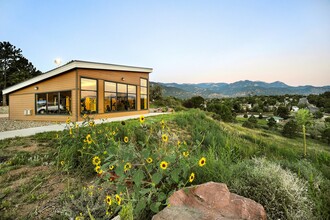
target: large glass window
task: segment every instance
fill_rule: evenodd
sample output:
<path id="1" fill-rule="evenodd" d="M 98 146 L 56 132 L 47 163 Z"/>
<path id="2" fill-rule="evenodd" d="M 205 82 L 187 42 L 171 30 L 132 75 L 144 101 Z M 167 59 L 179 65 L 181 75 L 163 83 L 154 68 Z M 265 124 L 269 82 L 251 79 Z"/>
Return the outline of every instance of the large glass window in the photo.
<path id="1" fill-rule="evenodd" d="M 140 81 L 140 104 L 141 110 L 149 109 L 148 108 L 148 80 L 146 79 L 141 78 Z"/>
<path id="2" fill-rule="evenodd" d="M 116 83 L 110 82 L 105 82 L 105 88 L 104 105 L 105 109 L 103 110 L 106 112 L 116 111 L 117 109 L 116 105 L 117 97 L 117 87 Z"/>
<path id="3" fill-rule="evenodd" d="M 125 111 L 136 110 L 136 87 L 135 85 L 131 85 L 120 83 L 109 82 L 105 82 L 105 95 L 104 106 L 105 112 L 121 111 Z"/>
<path id="4" fill-rule="evenodd" d="M 97 80 L 84 78 L 81 78 L 81 113 L 84 114 L 92 114 L 97 113 Z"/>
<path id="5" fill-rule="evenodd" d="M 71 111 L 71 91 L 61 91 L 63 92 L 58 92 L 42 93 L 36 94 L 36 114 L 69 114 Z"/>

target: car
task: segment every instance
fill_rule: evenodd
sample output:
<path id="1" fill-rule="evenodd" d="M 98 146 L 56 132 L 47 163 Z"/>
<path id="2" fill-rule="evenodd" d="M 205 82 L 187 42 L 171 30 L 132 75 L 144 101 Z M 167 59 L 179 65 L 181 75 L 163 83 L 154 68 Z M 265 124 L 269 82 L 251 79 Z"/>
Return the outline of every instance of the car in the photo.
<path id="1" fill-rule="evenodd" d="M 48 112 L 51 113 L 57 113 L 59 112 L 59 108 L 58 105 L 49 105 L 48 103 Z M 38 108 L 37 111 L 38 114 L 45 114 L 47 110 L 46 105 L 43 106 Z M 63 105 L 60 105 L 60 111 L 65 111 L 65 107 L 64 109 Z"/>

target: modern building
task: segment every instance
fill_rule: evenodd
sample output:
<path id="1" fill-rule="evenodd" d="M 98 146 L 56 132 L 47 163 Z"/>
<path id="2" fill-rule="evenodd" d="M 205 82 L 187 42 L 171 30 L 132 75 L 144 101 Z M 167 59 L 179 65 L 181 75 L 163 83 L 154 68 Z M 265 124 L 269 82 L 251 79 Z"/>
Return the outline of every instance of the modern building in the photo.
<path id="1" fill-rule="evenodd" d="M 149 103 L 149 75 L 152 71 L 152 68 L 137 67 L 90 62 L 75 60 L 36 77 L 3 90 L 3 94 L 9 95 L 9 118 L 13 120 L 63 121 L 70 117 L 71 121 L 82 121 L 84 114 L 88 114 L 95 119 L 115 117 L 148 113 Z"/>

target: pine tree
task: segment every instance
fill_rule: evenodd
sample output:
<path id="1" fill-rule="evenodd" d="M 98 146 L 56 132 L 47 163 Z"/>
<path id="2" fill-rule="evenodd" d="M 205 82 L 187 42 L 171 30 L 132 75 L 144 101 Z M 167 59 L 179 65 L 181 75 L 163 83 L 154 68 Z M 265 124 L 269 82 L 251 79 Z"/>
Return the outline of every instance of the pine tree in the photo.
<path id="1" fill-rule="evenodd" d="M 22 55 L 22 50 L 18 48 L 18 49 L 14 46 L 8 42 L 4 41 L 5 42 L 0 42 L 0 86 L 1 94 L 3 89 L 21 82 L 41 74 L 41 72 L 34 67 L 31 62 Z M 3 105 L 7 104 L 5 96 L 3 99 Z"/>

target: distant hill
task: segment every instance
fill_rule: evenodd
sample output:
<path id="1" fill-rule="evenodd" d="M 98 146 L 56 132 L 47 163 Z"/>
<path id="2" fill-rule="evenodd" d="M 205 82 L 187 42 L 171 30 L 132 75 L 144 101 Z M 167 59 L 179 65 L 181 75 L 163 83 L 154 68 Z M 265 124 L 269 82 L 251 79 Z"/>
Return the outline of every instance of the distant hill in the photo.
<path id="1" fill-rule="evenodd" d="M 274 95 L 297 94 L 301 95 L 318 94 L 323 93 L 330 90 L 330 86 L 317 87 L 309 85 L 303 86 L 296 86 L 298 87 L 291 86 L 279 81 L 268 83 L 260 81 L 253 81 L 245 80 L 243 81 L 239 81 L 232 83 L 208 83 L 188 84 L 168 83 L 164 83 L 150 82 L 153 84 L 158 84 L 163 88 L 163 92 L 164 96 L 172 96 L 183 99 L 192 97 L 193 96 L 201 96 L 205 98 L 238 97 L 253 95 Z"/>

